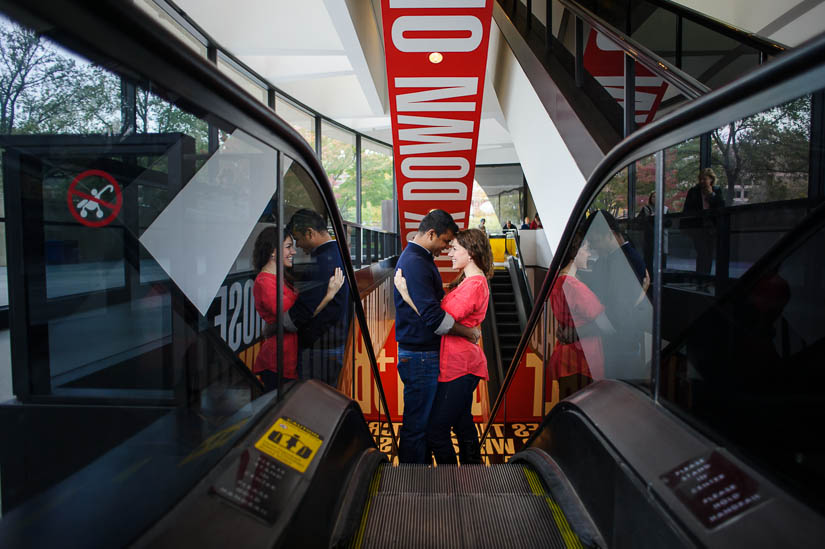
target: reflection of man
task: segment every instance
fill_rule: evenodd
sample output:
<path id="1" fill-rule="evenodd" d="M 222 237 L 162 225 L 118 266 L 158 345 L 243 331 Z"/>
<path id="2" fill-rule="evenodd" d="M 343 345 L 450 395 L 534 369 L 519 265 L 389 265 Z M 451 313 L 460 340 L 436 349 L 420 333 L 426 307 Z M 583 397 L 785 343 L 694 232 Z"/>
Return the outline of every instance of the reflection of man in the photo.
<path id="1" fill-rule="evenodd" d="M 404 301 L 398 291 L 394 289 L 394 298 L 396 310 L 396 339 L 398 343 L 398 371 L 404 386 L 404 408 L 403 423 L 400 431 L 399 460 L 403 463 L 431 463 L 426 442 L 426 430 L 436 391 L 439 372 L 439 355 L 441 335 L 450 333 L 463 336 L 474 341 L 478 340 L 478 332 L 455 322 L 439 305 L 444 295 L 442 279 L 433 259 L 445 249 L 458 231 L 458 227 L 449 214 L 442 210 L 433 210 L 422 219 L 416 235 L 403 251 L 396 266 L 406 279 L 409 293 L 420 315 Z"/>
<path id="2" fill-rule="evenodd" d="M 335 388 L 343 363 L 344 350 L 349 326 L 350 292 L 346 281 L 330 303 L 313 318 L 318 305 L 325 296 L 330 278 L 337 268 L 345 269 L 336 243 L 328 233 L 326 221 L 317 213 L 308 209 L 301 209 L 294 214 L 286 228 L 295 239 L 296 245 L 310 255 L 312 261 L 301 277 L 297 301 L 284 316 L 284 329 L 299 333 L 299 351 L 298 372 L 300 379 L 320 379 Z"/>
<path id="3" fill-rule="evenodd" d="M 645 293 L 649 285 L 649 278 L 642 258 L 631 242 L 626 240 L 615 218 L 608 212 L 602 210 L 595 213 L 586 221 L 587 239 L 599 256 L 588 279 L 591 289 L 605 307 L 605 314 L 616 331 L 612 334 L 605 334 L 603 338 L 606 377 L 633 377 L 638 374 L 642 361 L 641 347 L 643 334 L 651 329 L 651 319 Z"/>

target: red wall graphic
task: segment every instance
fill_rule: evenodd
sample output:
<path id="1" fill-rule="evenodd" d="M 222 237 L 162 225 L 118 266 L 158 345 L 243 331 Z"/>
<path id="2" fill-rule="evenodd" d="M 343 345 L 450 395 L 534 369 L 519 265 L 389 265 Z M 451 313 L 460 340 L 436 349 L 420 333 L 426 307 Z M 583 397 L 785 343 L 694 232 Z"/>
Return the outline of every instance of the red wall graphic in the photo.
<path id="1" fill-rule="evenodd" d="M 468 220 L 477 147 L 493 0 L 382 0 L 382 13 L 399 211 L 403 247 L 417 228 L 420 221 L 431 209 L 440 208 L 450 212 L 460 228 L 465 228 Z M 450 266 L 447 261 L 438 264 L 440 268 Z"/>

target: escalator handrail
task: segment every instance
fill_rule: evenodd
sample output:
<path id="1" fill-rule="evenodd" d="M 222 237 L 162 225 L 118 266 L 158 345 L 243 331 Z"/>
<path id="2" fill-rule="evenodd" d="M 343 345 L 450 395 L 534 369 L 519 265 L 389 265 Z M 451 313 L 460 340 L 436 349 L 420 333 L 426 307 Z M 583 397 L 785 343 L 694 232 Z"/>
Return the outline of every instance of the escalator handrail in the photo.
<path id="1" fill-rule="evenodd" d="M 134 3 L 111 0 L 96 2 L 94 8 L 62 0 L 42 0 L 34 3 L 26 3 L 25 10 L 58 29 L 99 28 L 106 32 L 71 33 L 72 44 L 91 52 L 105 52 L 106 57 L 120 62 L 122 66 L 132 68 L 159 82 L 167 89 L 195 104 L 207 94 L 217 96 L 225 102 L 220 108 L 240 111 L 240 115 L 270 131 L 286 143 L 312 173 L 315 185 L 328 211 L 335 234 L 345 235 L 343 220 L 339 210 L 327 175 L 314 150 L 293 127 L 223 74 L 218 67 L 183 43 L 179 38 L 161 26 Z M 344 264 L 346 278 L 354 305 L 356 316 L 362 327 L 365 349 L 384 410 L 389 410 L 369 332 L 365 314 L 359 295 L 350 254 L 344 239 L 334 239 Z M 120 37 L 133 40 L 143 48 L 169 64 L 162 67 L 149 65 L 148 60 L 133 58 L 134 48 L 120 43 Z M 182 74 L 195 81 L 209 91 L 203 92 L 189 89 L 176 76 Z M 393 449 L 397 452 L 397 442 L 394 430 L 390 429 Z M 199 104 L 207 113 L 212 111 L 207 105 Z"/>
<path id="2" fill-rule="evenodd" d="M 506 232 L 512 232 L 513 234 L 516 245 L 517 256 L 521 273 L 522 280 L 525 284 L 528 299 L 532 304 L 533 296 L 532 289 L 529 284 L 529 280 L 527 279 L 526 268 L 523 257 L 522 251 L 520 247 L 520 238 L 517 230 L 514 229 Z"/>
<path id="3" fill-rule="evenodd" d="M 558 0 L 562 6 L 569 10 L 589 25 L 604 35 L 636 61 L 677 89 L 689 99 L 695 99 L 704 95 L 711 91 L 710 88 L 679 68 L 673 63 L 667 61 L 637 41 L 572 0 Z"/>
<path id="4" fill-rule="evenodd" d="M 741 44 L 754 48 L 767 55 L 774 56 L 781 54 L 789 50 L 788 46 L 776 41 L 770 40 L 758 35 L 722 21 L 688 7 L 669 0 L 645 0 L 648 2 L 676 15 L 692 21 L 704 27 L 737 41 Z"/>
<path id="5" fill-rule="evenodd" d="M 611 177 L 630 163 L 680 142 L 685 141 L 712 130 L 722 121 L 734 120 L 760 111 L 813 90 L 817 78 L 825 79 L 825 34 L 821 34 L 793 50 L 735 81 L 712 92 L 644 127 L 616 145 L 597 166 L 586 183 L 571 213 L 535 302 L 535 306 L 517 346 L 515 355 L 505 374 L 505 378 L 484 429 L 481 439 L 483 445 L 516 372 L 519 363 L 538 323 L 545 302 L 577 228 L 593 198 Z"/>

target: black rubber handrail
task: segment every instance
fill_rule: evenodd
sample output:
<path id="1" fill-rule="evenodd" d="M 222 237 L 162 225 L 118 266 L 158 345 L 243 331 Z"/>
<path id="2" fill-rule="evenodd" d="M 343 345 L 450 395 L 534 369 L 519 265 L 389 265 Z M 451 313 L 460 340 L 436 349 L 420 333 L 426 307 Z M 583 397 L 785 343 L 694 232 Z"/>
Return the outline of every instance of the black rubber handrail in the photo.
<path id="1" fill-rule="evenodd" d="M 38 27 L 50 29 L 58 41 L 80 50 L 93 59 L 106 63 L 113 61 L 155 81 L 190 105 L 235 123 L 266 142 L 266 132 L 283 141 L 285 146 L 279 145 L 281 152 L 292 155 L 312 174 L 318 191 L 323 200 L 336 234 L 345 234 L 343 221 L 325 171 L 313 149 L 299 133 L 270 109 L 220 72 L 216 66 L 181 42 L 179 38 L 161 26 L 135 4 L 118 0 L 101 0 L 90 5 L 69 0 L 42 0 L 33 3 L 23 1 L 19 12 L 14 2 L 0 2 L 3 8 L 25 16 L 26 12 L 36 15 Z M 342 257 L 357 319 L 363 328 L 362 335 L 383 410 L 389 410 L 361 301 L 359 297 L 350 254 L 344 239 L 335 239 L 336 244 Z M 392 448 L 398 453 L 395 432 L 391 429 Z M 76 29 L 95 29 L 95 32 L 80 32 Z"/>
<path id="2" fill-rule="evenodd" d="M 560 4 L 589 25 L 597 30 L 608 38 L 623 50 L 626 54 L 677 89 L 689 99 L 695 99 L 708 93 L 710 88 L 679 68 L 673 63 L 667 61 L 637 41 L 572 0 L 558 0 Z"/>
<path id="3" fill-rule="evenodd" d="M 825 87 L 825 33 L 739 79 L 700 98 L 642 128 L 615 146 L 598 165 L 586 183 L 573 209 L 536 300 L 536 304 L 520 340 L 513 359 L 506 372 L 505 379 L 482 435 L 482 445 L 487 436 L 516 372 L 519 362 L 538 323 L 545 302 L 571 241 L 593 198 L 611 177 L 630 163 L 673 145 L 710 131 L 730 120 L 736 120 Z"/>

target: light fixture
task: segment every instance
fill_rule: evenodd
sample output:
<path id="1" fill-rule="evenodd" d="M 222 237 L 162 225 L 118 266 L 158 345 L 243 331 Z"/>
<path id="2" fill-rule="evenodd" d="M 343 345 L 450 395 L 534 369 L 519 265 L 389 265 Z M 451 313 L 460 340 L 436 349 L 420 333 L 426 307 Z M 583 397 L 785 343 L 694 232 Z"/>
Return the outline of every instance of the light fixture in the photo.
<path id="1" fill-rule="evenodd" d="M 429 54 L 429 61 L 434 64 L 437 64 L 443 61 L 443 55 L 439 52 L 433 52 Z"/>

